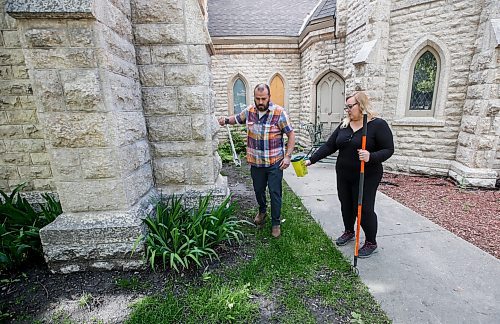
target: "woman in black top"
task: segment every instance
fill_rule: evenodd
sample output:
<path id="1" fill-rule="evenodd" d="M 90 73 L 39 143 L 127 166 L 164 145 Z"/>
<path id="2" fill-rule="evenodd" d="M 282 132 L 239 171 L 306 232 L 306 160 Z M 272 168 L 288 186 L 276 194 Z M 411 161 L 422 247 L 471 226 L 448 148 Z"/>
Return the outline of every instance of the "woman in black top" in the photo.
<path id="1" fill-rule="evenodd" d="M 354 226 L 357 215 L 357 205 L 360 168 L 361 160 L 365 160 L 365 175 L 361 224 L 366 238 L 365 243 L 358 252 L 358 257 L 369 257 L 377 248 L 376 236 L 377 232 L 377 216 L 374 210 L 376 191 L 382 178 L 383 170 L 382 163 L 394 153 L 393 135 L 386 121 L 380 118 L 375 117 L 375 113 L 371 110 L 369 100 L 365 93 L 358 92 L 347 98 L 345 111 L 347 115 L 340 126 L 335 130 L 326 143 L 321 146 L 306 162 L 307 166 L 311 165 L 333 153 L 339 151 L 336 166 L 338 196 L 341 203 L 341 209 L 345 231 L 336 241 L 336 245 L 344 245 L 355 238 Z M 363 118 L 364 111 L 368 114 L 366 150 L 361 149 Z"/>

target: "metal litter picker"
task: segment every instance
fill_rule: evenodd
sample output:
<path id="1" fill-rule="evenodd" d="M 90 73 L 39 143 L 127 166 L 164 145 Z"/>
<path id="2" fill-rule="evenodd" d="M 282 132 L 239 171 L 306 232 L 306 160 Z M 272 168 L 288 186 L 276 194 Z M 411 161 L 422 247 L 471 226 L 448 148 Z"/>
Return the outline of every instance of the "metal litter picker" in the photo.
<path id="1" fill-rule="evenodd" d="M 241 162 L 235 149 L 231 133 L 229 126 L 229 125 L 226 124 L 226 126 L 228 133 L 229 138 L 231 147 L 232 149 L 233 161 L 235 165 L 236 166 L 241 166 Z"/>

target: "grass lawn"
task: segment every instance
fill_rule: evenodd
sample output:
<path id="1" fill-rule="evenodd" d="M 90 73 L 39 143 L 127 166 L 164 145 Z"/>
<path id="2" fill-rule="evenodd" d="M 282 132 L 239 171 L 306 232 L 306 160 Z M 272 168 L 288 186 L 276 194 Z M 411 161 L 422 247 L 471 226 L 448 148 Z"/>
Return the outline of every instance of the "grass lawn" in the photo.
<path id="1" fill-rule="evenodd" d="M 349 263 L 334 246 L 332 242 L 304 208 L 299 198 L 285 185 L 284 192 L 282 216 L 282 235 L 278 240 L 270 236 L 270 221 L 268 216 L 266 225 L 262 230 L 249 226 L 244 229 L 246 235 L 240 248 L 244 252 L 230 262 L 224 262 L 214 269 L 206 271 L 194 278 L 186 279 L 180 275 L 173 276 L 155 296 L 145 298 L 134 305 L 128 323 L 222 323 L 227 322 L 244 323 L 267 322 L 292 323 L 389 323 L 390 321 L 360 280 L 352 274 Z M 251 218 L 255 214 L 255 210 L 241 211 L 242 215 Z"/>

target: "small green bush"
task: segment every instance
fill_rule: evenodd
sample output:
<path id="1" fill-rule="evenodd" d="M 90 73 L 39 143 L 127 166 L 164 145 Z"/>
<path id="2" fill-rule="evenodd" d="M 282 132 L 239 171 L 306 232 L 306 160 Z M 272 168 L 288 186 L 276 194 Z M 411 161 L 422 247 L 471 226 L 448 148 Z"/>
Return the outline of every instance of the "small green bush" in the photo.
<path id="1" fill-rule="evenodd" d="M 246 142 L 243 136 L 240 131 L 232 131 L 231 133 L 236 152 L 240 157 L 246 153 Z M 229 139 L 224 142 L 219 144 L 218 148 L 218 152 L 223 162 L 227 163 L 232 161 L 233 159 L 232 155 L 232 151 Z"/>
<path id="2" fill-rule="evenodd" d="M 172 195 L 168 199 L 158 202 L 154 213 L 144 220 L 149 231 L 145 238 L 146 258 L 154 270 L 160 260 L 164 269 L 168 266 L 178 272 L 183 269 L 187 269 L 194 265 L 201 267 L 203 258 L 207 257 L 211 259 L 218 256 L 214 248 L 223 242 L 233 243 L 235 241 L 239 243 L 244 234 L 238 228 L 247 221 L 238 220 L 234 215 L 235 204 L 230 202 L 230 197 L 226 198 L 221 205 L 211 207 L 210 203 L 212 199 L 210 195 L 200 199 L 197 208 L 185 208 L 182 203 L 182 198 Z"/>
<path id="3" fill-rule="evenodd" d="M 0 269 L 6 269 L 13 268 L 20 265 L 31 258 L 38 259 L 42 257 L 42 249 L 39 234 L 39 230 L 54 220 L 62 211 L 61 204 L 50 196 L 46 194 L 42 195 L 47 203 L 39 205 L 35 208 L 24 198 L 19 194 L 25 184 L 21 184 L 15 188 L 11 194 L 7 195 L 4 191 L 0 190 L 0 194 L 3 198 L 0 204 Z"/>

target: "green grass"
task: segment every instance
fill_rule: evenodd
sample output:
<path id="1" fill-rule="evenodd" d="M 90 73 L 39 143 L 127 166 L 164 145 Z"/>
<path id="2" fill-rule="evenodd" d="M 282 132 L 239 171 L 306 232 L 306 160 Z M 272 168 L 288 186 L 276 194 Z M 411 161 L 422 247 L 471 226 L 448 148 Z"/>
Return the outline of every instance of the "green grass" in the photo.
<path id="1" fill-rule="evenodd" d="M 178 277 L 167 283 L 162 293 L 152 297 L 147 297 L 133 306 L 133 310 L 128 323 L 251 323 L 261 320 L 259 309 L 259 301 L 266 300 L 274 305 L 274 317 L 267 320 L 282 323 L 315 323 L 320 321 L 316 316 L 310 302 L 316 300 L 321 307 L 333 311 L 344 323 L 354 319 L 352 313 L 367 323 L 386 323 L 390 322 L 358 277 L 353 275 L 349 263 L 334 246 L 331 241 L 305 209 L 300 199 L 285 185 L 283 201 L 282 219 L 287 219 L 282 225 L 282 236 L 278 239 L 271 239 L 269 218 L 265 228 L 260 230 L 253 227 L 246 228 L 246 252 L 253 256 L 250 260 L 240 260 L 235 264 L 222 266 L 211 271 L 209 276 L 200 274 L 199 279 L 184 282 Z M 255 211 L 250 211 L 248 215 L 253 215 Z"/>

